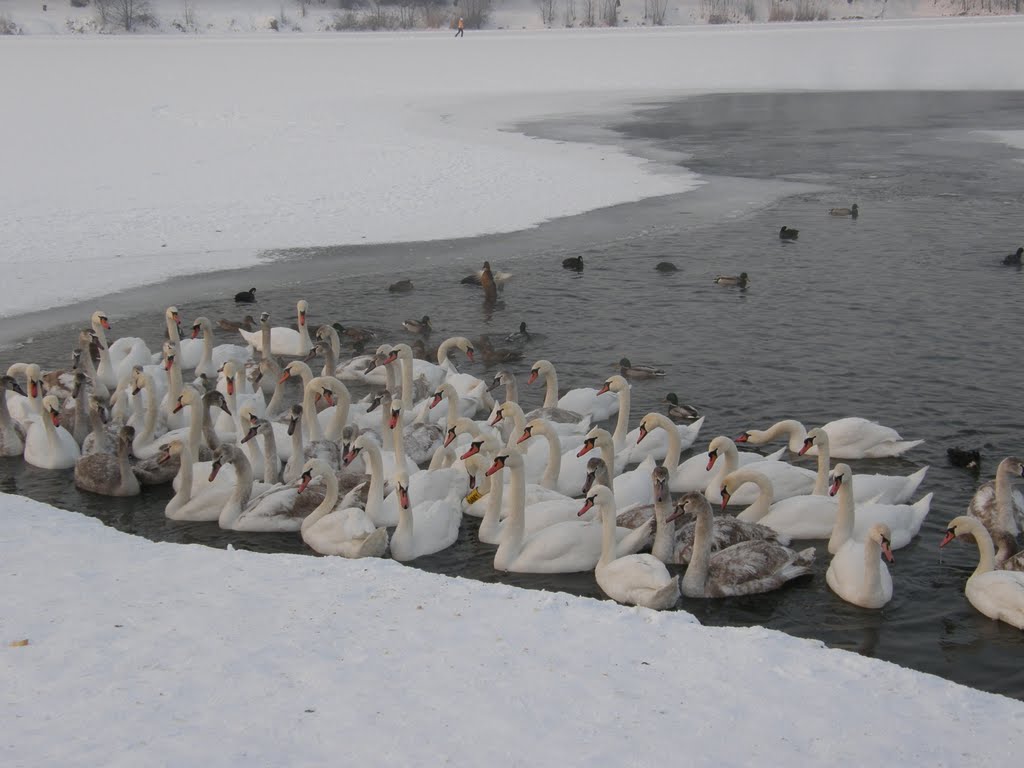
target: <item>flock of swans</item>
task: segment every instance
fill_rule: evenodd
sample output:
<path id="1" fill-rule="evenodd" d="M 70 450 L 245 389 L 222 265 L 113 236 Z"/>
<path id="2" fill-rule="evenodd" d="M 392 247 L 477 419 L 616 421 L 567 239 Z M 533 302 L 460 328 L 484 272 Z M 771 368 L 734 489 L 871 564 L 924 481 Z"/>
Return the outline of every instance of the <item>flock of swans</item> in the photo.
<path id="1" fill-rule="evenodd" d="M 661 609 L 674 607 L 681 596 L 700 598 L 763 593 L 811 572 L 815 548 L 792 549 L 792 540 L 828 540 L 827 586 L 839 597 L 860 607 L 881 608 L 892 598 L 893 580 L 884 561 L 916 537 L 933 500 L 930 492 L 914 500 L 928 467 L 909 475 L 855 474 L 846 460 L 898 456 L 920 444 L 870 420 L 849 416 L 808 431 L 794 419 L 710 440 L 706 451 L 683 460 L 681 453 L 695 443 L 705 421 L 670 396 L 667 414 L 650 411 L 631 429 L 631 378 L 659 377 L 663 372 L 621 361 L 621 371 L 595 386 L 560 391 L 555 364 L 539 359 L 531 366 L 525 385 L 545 387 L 542 407 L 524 413 L 514 372 L 502 369 L 489 382 L 456 368 L 455 353 L 474 361 L 474 345 L 465 337 L 451 337 L 438 346 L 436 362 L 416 358 L 408 343 L 382 344 L 373 352 L 342 360 L 342 336 L 329 324 L 310 332 L 307 301 L 297 302 L 296 328 L 273 326 L 264 311 L 257 331 L 238 330 L 243 344 L 214 344 L 212 323 L 196 317 L 186 339 L 177 307 L 165 310 L 166 340 L 155 354 L 140 337 L 108 338 L 110 319 L 99 310 L 79 335 L 72 370 L 43 372 L 37 364 L 15 363 L 0 380 L 0 453 L 46 469 L 73 469 L 76 486 L 92 493 L 131 497 L 150 485 L 171 483 L 175 493 L 164 509 L 169 520 L 215 521 L 228 530 L 295 532 L 317 553 L 353 558 L 389 556 L 406 562 L 453 546 L 465 517 L 479 517 L 478 540 L 495 547 L 495 569 L 531 573 L 593 572 L 602 591 L 619 602 Z M 1024 500 L 1012 485 L 1024 476 L 1022 461 L 1011 457 L 1000 463 L 995 479 L 979 487 L 966 514 L 950 521 L 943 546 L 956 537 L 976 541 L 981 558 L 964 591 L 972 604 L 986 615 L 1024 629 L 1024 555 L 1016 554 Z M 817 457 L 816 472 L 787 462 L 786 452 Z M 767 455 L 742 449 L 781 440 L 785 446 Z M 357 402 L 348 391 L 351 383 L 369 384 L 370 394 Z M 421 331 L 428 318 L 405 325 Z M 681 577 L 665 566 L 686 566 Z M 614 418 L 612 432 L 600 425 Z"/>

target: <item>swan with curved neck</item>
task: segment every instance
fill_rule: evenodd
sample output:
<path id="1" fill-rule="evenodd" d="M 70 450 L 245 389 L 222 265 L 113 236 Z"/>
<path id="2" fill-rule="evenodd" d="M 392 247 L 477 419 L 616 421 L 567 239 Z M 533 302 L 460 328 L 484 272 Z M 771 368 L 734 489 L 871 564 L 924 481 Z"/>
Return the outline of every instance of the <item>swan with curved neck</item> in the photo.
<path id="1" fill-rule="evenodd" d="M 807 469 L 779 461 L 754 461 L 746 463 L 746 467 L 756 467 L 762 476 L 766 477 L 772 488 L 772 497 L 777 500 L 783 500 L 795 496 L 808 495 L 813 488 L 816 478 L 816 474 Z M 726 436 L 717 436 L 709 445 L 707 470 L 711 471 L 717 465 L 720 458 L 724 467 L 723 476 L 735 472 L 740 466 L 739 452 L 734 442 Z M 757 499 L 757 490 L 752 487 L 735 489 L 730 495 L 729 503 L 735 505 L 754 504 Z M 711 503 L 721 502 L 720 484 L 706 486 L 705 495 Z"/>
<path id="2" fill-rule="evenodd" d="M 1024 514 L 1024 505 L 1019 492 L 1014 490 L 1013 484 L 1024 476 L 1024 462 L 1016 457 L 1007 457 L 1000 462 L 997 468 L 994 480 L 984 483 L 977 489 L 968 506 L 968 513 L 979 519 L 990 533 L 994 531 L 1004 531 L 1014 537 L 1020 534 L 1021 526 L 1021 518 Z"/>
<path id="3" fill-rule="evenodd" d="M 298 330 L 281 326 L 270 328 L 270 353 L 276 355 L 286 355 L 300 357 L 306 356 L 312 347 L 307 321 L 308 303 L 304 299 L 298 301 L 296 306 Z M 263 330 L 251 332 L 239 329 L 241 335 L 250 346 L 262 353 L 264 349 Z"/>
<path id="4" fill-rule="evenodd" d="M 899 504 L 906 502 L 912 497 L 930 467 L 926 466 L 907 477 L 876 474 L 858 474 L 854 500 L 858 503 L 870 500 Z M 813 428 L 808 433 L 798 454 L 803 455 L 816 446 L 818 450 L 816 479 L 812 494 L 819 496 L 827 495 L 829 487 L 830 459 L 830 450 L 828 433 L 821 428 Z"/>
<path id="5" fill-rule="evenodd" d="M 387 528 L 376 527 L 365 511 L 358 508 L 337 508 L 339 494 L 337 478 L 332 467 L 319 459 L 312 459 L 304 465 L 298 487 L 299 494 L 303 493 L 314 477 L 321 477 L 327 486 L 324 499 L 302 522 L 300 530 L 304 542 L 317 553 L 349 558 L 382 557 L 387 549 L 388 541 Z"/>
<path id="6" fill-rule="evenodd" d="M 449 373 L 458 373 L 458 369 L 448 356 L 456 349 L 461 350 L 466 356 L 470 362 L 473 362 L 475 353 L 472 343 L 468 338 L 459 336 L 453 336 L 443 341 L 439 346 L 437 350 L 437 362 L 438 366 L 444 369 Z"/>
<path id="7" fill-rule="evenodd" d="M 897 505 L 872 503 L 854 507 L 853 472 L 847 464 L 840 463 L 833 469 L 830 495 L 838 497 L 838 508 L 835 524 L 828 545 L 829 552 L 834 554 L 850 540 L 863 540 L 868 534 L 871 526 L 880 523 L 885 525 L 889 531 L 887 537 L 893 549 L 899 549 L 907 545 L 917 534 L 929 510 L 933 494 L 929 493 L 913 505 Z"/>
<path id="8" fill-rule="evenodd" d="M 105 400 L 110 400 L 111 391 L 106 384 L 98 375 L 91 353 L 91 347 L 94 336 L 91 331 L 86 330 L 79 333 L 79 352 L 78 363 L 92 384 L 94 394 L 101 397 Z"/>
<path id="9" fill-rule="evenodd" d="M 897 431 L 861 417 L 847 417 L 826 423 L 821 429 L 829 434 L 831 457 L 842 459 L 877 458 L 897 456 L 924 442 L 923 440 L 903 440 Z M 761 445 L 779 438 L 786 438 L 789 450 L 796 453 L 801 451 L 808 433 L 799 421 L 788 419 L 777 422 L 766 430 L 747 430 L 737 438 L 735 442 L 748 442 L 753 445 Z M 811 447 L 805 452 L 810 455 L 816 455 L 818 447 Z"/>
<path id="10" fill-rule="evenodd" d="M 46 395 L 42 401 L 42 413 L 40 419 L 34 422 L 27 432 L 24 450 L 24 459 L 28 464 L 45 469 L 67 469 L 73 467 L 81 455 L 80 449 L 74 438 L 64 427 L 60 426 L 60 403 L 54 395 Z"/>
<path id="11" fill-rule="evenodd" d="M 985 616 L 1007 623 L 1019 629 L 1024 629 L 1024 573 L 1017 571 L 995 570 L 995 557 L 992 539 L 982 522 L 971 516 L 959 516 L 950 521 L 940 546 L 944 547 L 959 536 L 974 536 L 979 552 L 979 563 L 965 585 L 965 594 L 972 605 Z"/>
<path id="12" fill-rule="evenodd" d="M 871 527 L 866 538 L 862 541 L 850 539 L 835 554 L 826 573 L 826 582 L 833 592 L 847 602 L 864 608 L 875 609 L 881 608 L 891 600 L 893 592 L 892 576 L 880 558 L 883 554 L 890 562 L 894 560 L 890 543 L 890 531 L 886 525 L 879 523 Z"/>
<path id="13" fill-rule="evenodd" d="M 218 368 L 223 366 L 229 360 L 233 360 L 237 366 L 242 367 L 252 358 L 248 348 L 240 345 L 226 344 L 214 346 L 213 341 L 213 327 L 209 319 L 205 317 L 197 317 L 192 324 L 191 339 L 195 340 L 201 333 L 201 351 L 200 358 L 195 367 L 196 376 L 204 374 L 211 379 L 215 377 Z"/>
<path id="14" fill-rule="evenodd" d="M 0 456 L 8 457 L 21 456 L 24 451 L 24 431 L 19 424 L 12 419 L 8 407 L 6 394 L 8 390 L 24 396 L 24 391 L 13 377 L 5 374 L 0 380 Z"/>
<path id="15" fill-rule="evenodd" d="M 134 428 L 125 425 L 119 432 L 117 455 L 95 453 L 82 457 L 76 462 L 74 475 L 76 487 L 97 494 L 120 497 L 134 496 L 140 493 L 140 485 L 131 467 L 130 458 L 131 443 L 134 436 Z"/>
<path id="16" fill-rule="evenodd" d="M 617 396 L 608 392 L 599 395 L 597 390 L 590 388 L 573 388 L 559 399 L 558 392 L 558 377 L 554 366 L 549 360 L 539 360 L 534 363 L 527 383 L 531 384 L 541 377 L 545 379 L 545 393 L 544 408 L 559 408 L 571 411 L 585 416 L 590 415 L 595 422 L 603 421 L 610 418 L 618 412 L 619 400 Z"/>
<path id="17" fill-rule="evenodd" d="M 616 509 L 613 491 L 604 486 L 598 485 L 591 490 L 578 514 L 582 515 L 595 506 L 600 510 L 602 536 L 601 553 L 595 568 L 595 577 L 598 584 L 607 595 L 617 602 L 628 605 L 637 605 L 657 610 L 672 608 L 680 597 L 680 585 L 677 577 L 670 575 L 663 562 L 650 554 L 634 554 L 618 557 L 616 553 Z"/>
<path id="18" fill-rule="evenodd" d="M 351 444 L 343 445 L 343 464 L 348 467 L 358 456 L 362 456 L 370 478 L 367 498 L 364 510 L 371 521 L 377 526 L 387 525 L 382 519 L 384 476 L 384 470 L 382 457 L 378 443 L 367 435 L 358 435 Z"/>
<path id="19" fill-rule="evenodd" d="M 391 539 L 391 550 L 393 559 L 403 562 L 438 552 L 451 546 L 457 539 L 462 516 L 460 498 L 454 490 L 443 499 L 421 503 L 412 510 L 409 494 L 409 479 L 405 472 L 400 469 L 393 475 L 399 503 L 399 520 Z"/>

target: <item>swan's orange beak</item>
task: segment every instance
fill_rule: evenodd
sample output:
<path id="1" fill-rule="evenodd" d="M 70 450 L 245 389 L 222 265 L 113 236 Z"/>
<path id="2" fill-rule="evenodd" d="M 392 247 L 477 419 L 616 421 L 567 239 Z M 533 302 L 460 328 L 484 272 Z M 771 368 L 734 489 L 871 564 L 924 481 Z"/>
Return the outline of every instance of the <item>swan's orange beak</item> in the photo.
<path id="1" fill-rule="evenodd" d="M 647 436 L 648 432 L 644 424 L 639 425 L 637 443 L 638 444 Z"/>
<path id="2" fill-rule="evenodd" d="M 444 447 L 447 447 L 455 440 L 456 436 L 454 427 L 448 429 L 444 442 Z"/>
<path id="3" fill-rule="evenodd" d="M 306 321 L 306 313 L 303 311 L 299 313 L 299 323 L 300 327 L 304 326 Z"/>
<path id="4" fill-rule="evenodd" d="M 106 330 L 111 330 L 111 327 L 107 318 L 106 319 L 105 317 L 100 319 L 100 323 L 102 327 Z"/>
<path id="5" fill-rule="evenodd" d="M 599 391 L 598 389 L 597 395 L 599 396 L 606 393 L 610 391 L 610 387 L 608 382 L 607 381 Z"/>
<path id="6" fill-rule="evenodd" d="M 165 371 L 169 371 L 173 366 L 174 356 L 173 355 L 166 357 L 165 364 Z"/>
<path id="7" fill-rule="evenodd" d="M 464 460 L 480 452 L 480 443 L 474 442 L 466 452 L 460 456 L 460 459 Z"/>
<path id="8" fill-rule="evenodd" d="M 382 364 L 385 365 L 392 363 L 397 360 L 399 356 L 397 351 L 393 351 L 387 355 Z"/>
<path id="9" fill-rule="evenodd" d="M 834 496 L 837 494 L 842 483 L 842 476 L 840 475 L 835 477 L 832 484 L 830 488 L 829 495 Z"/>
<path id="10" fill-rule="evenodd" d="M 210 475 L 209 474 L 208 482 L 213 482 L 221 468 L 221 462 L 218 460 L 213 462 Z"/>
<path id="11" fill-rule="evenodd" d="M 278 381 L 278 383 L 283 383 L 290 378 L 290 371 L 286 369 L 283 372 Z"/>
<path id="12" fill-rule="evenodd" d="M 578 512 L 578 516 L 582 516 L 591 509 L 594 505 L 594 501 L 593 497 L 588 497 L 585 501 L 582 507 Z"/>
<path id="13" fill-rule="evenodd" d="M 523 433 L 517 441 L 517 445 L 531 438 L 532 436 L 532 428 L 528 427 L 524 429 Z"/>
<path id="14" fill-rule="evenodd" d="M 725 510 L 732 495 L 727 491 L 726 487 L 723 486 L 721 490 L 722 501 L 721 506 L 722 510 Z"/>
<path id="15" fill-rule="evenodd" d="M 226 380 L 226 387 L 228 395 L 234 395 L 235 392 L 234 377 L 228 377 Z"/>
<path id="16" fill-rule="evenodd" d="M 435 393 L 430 404 L 429 408 L 432 409 L 438 405 L 442 401 L 443 397 L 441 393 Z"/>
<path id="17" fill-rule="evenodd" d="M 709 451 L 708 456 L 708 461 L 706 467 L 706 471 L 711 471 L 717 461 L 718 455 L 717 451 Z"/>
<path id="18" fill-rule="evenodd" d="M 177 413 L 182 410 L 184 406 L 180 397 L 179 397 L 174 408 L 172 412 Z M 134 394 L 138 394 L 138 389 L 136 389 Z"/>
<path id="19" fill-rule="evenodd" d="M 360 449 L 355 448 L 346 444 L 346 449 L 343 454 L 342 460 L 344 466 L 348 466 L 357 456 Z"/>
<path id="20" fill-rule="evenodd" d="M 469 362 L 475 362 L 474 353 L 475 355 L 474 350 L 471 348 L 466 351 L 467 358 L 471 361 Z"/>
<path id="21" fill-rule="evenodd" d="M 504 468 L 505 464 L 505 459 L 508 458 L 503 456 L 499 456 L 495 458 L 495 459 L 491 467 L 485 472 L 485 476 L 490 476 Z"/>
<path id="22" fill-rule="evenodd" d="M 307 487 L 311 481 L 311 471 L 307 471 L 302 474 L 300 483 L 297 489 L 298 493 L 302 493 Z"/>
<path id="23" fill-rule="evenodd" d="M 196 325 L 194 325 L 192 331 L 191 338 L 194 339 L 199 335 L 200 331 L 200 326 Z"/>
<path id="24" fill-rule="evenodd" d="M 528 379 L 527 383 L 528 385 L 534 383 L 538 377 L 538 370 L 532 370 Z"/>
<path id="25" fill-rule="evenodd" d="M 60 414 L 55 411 L 50 413 L 52 422 L 55 427 L 60 427 Z"/>
<path id="26" fill-rule="evenodd" d="M 801 456 L 805 454 L 813 445 L 814 439 L 809 437 L 805 439 L 801 448 L 798 452 L 798 455 Z"/>
<path id="27" fill-rule="evenodd" d="M 947 529 L 944 538 L 940 544 L 940 548 L 944 547 L 954 540 L 956 536 L 954 529 Z"/>
<path id="28" fill-rule="evenodd" d="M 324 390 L 323 395 L 325 399 L 329 406 L 334 406 L 335 403 L 332 392 L 329 390 Z"/>
<path id="29" fill-rule="evenodd" d="M 389 422 L 389 429 L 395 429 L 398 423 L 399 415 L 399 411 L 393 409 L 391 415 Z"/>
<path id="30" fill-rule="evenodd" d="M 744 443 L 748 442 L 749 438 L 749 433 L 743 433 L 735 438 L 733 442 L 740 443 Z"/>
<path id="31" fill-rule="evenodd" d="M 35 399 L 38 395 L 38 390 L 39 390 L 36 380 L 29 381 L 29 386 L 30 398 Z"/>
<path id="32" fill-rule="evenodd" d="M 170 450 L 163 450 L 157 459 L 157 463 L 162 465 L 169 461 L 171 457 Z"/>
<path id="33" fill-rule="evenodd" d="M 503 415 L 500 410 L 495 413 L 493 418 L 488 422 L 491 427 L 499 423 L 503 419 Z"/>
<path id="34" fill-rule="evenodd" d="M 883 553 L 885 557 L 890 563 L 894 562 L 894 557 L 891 548 L 890 543 L 888 539 L 883 538 L 881 544 L 881 548 Z"/>
<path id="35" fill-rule="evenodd" d="M 408 493 L 406 488 L 400 484 L 398 484 L 398 489 L 399 503 L 403 509 L 409 509 L 409 498 Z"/>
<path id="36" fill-rule="evenodd" d="M 577 457 L 581 457 L 583 456 L 595 447 L 595 439 L 591 438 L 590 439 L 586 439 L 577 454 Z"/>

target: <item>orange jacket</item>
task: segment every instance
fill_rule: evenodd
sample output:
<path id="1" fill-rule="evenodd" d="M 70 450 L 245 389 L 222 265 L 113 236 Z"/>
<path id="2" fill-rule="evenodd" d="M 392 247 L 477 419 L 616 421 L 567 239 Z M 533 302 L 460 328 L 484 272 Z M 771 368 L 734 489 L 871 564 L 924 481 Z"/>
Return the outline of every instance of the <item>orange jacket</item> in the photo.
<path id="1" fill-rule="evenodd" d="M 460 18 L 457 25 L 460 30 L 464 29 L 464 22 L 462 18 Z"/>

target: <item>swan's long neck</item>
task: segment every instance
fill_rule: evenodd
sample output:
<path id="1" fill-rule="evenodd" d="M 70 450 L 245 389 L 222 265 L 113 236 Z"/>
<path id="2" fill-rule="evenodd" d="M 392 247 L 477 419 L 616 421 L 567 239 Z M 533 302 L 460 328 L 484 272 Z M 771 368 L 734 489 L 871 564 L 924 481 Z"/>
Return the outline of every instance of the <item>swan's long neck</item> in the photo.
<path id="1" fill-rule="evenodd" d="M 410 354 L 402 350 L 399 356 L 401 365 L 402 391 L 401 395 L 403 411 L 412 413 L 414 384 L 413 379 L 413 361 Z"/>
<path id="2" fill-rule="evenodd" d="M 120 479 L 119 484 L 119 488 L 124 489 L 137 482 L 132 471 L 129 455 L 130 443 L 121 439 L 119 443 L 117 456 Z"/>
<path id="3" fill-rule="evenodd" d="M 670 506 L 667 498 L 663 498 L 661 501 L 655 500 L 654 511 L 656 526 L 656 530 L 652 548 L 652 555 L 664 563 L 672 562 L 675 537 L 675 522 L 670 523 L 666 521 L 670 514 Z"/>
<path id="4" fill-rule="evenodd" d="M 483 518 L 480 525 L 481 529 L 488 530 L 495 530 L 500 524 L 500 520 L 502 507 L 504 486 L 504 482 L 492 482 L 487 497 L 487 507 Z"/>
<path id="5" fill-rule="evenodd" d="M 80 358 L 80 364 L 84 372 L 93 384 L 93 390 L 96 395 L 103 397 L 109 397 L 110 393 L 105 383 L 99 378 L 89 347 L 89 343 L 82 343 L 80 346 L 81 353 Z"/>
<path id="6" fill-rule="evenodd" d="M 520 552 L 525 535 L 525 505 L 526 481 L 524 467 L 520 465 L 508 467 L 510 471 L 509 494 L 509 513 L 506 519 L 498 549 L 495 556 L 496 568 L 499 561 L 507 563 L 515 558 Z M 492 494 L 499 483 L 495 482 L 492 486 Z"/>
<path id="7" fill-rule="evenodd" d="M 247 442 L 244 447 L 249 453 L 251 467 L 263 467 L 266 472 L 266 461 L 258 440 L 253 439 Z"/>
<path id="8" fill-rule="evenodd" d="M 829 449 L 828 438 L 822 434 L 815 437 L 815 443 L 818 447 L 817 468 L 816 478 L 814 487 L 811 495 L 826 496 L 828 491 L 828 477 L 830 469 L 830 453 Z"/>
<path id="9" fill-rule="evenodd" d="M 238 452 L 233 462 L 236 474 L 236 486 L 221 512 L 218 524 L 223 528 L 230 528 L 237 520 L 251 496 L 253 484 L 253 476 L 251 464 L 242 452 Z"/>
<path id="10" fill-rule="evenodd" d="M 137 446 L 147 445 L 153 441 L 156 428 L 159 406 L 158 399 L 156 395 L 156 389 L 151 377 L 145 374 L 143 387 L 148 393 L 146 408 L 146 416 L 143 430 L 141 434 L 136 436 L 134 443 Z"/>
<path id="11" fill-rule="evenodd" d="M 322 518 L 333 511 L 338 502 L 339 490 L 336 474 L 332 471 L 324 471 L 321 476 L 326 486 L 326 492 L 323 500 L 302 522 L 300 526 L 300 531 L 305 531 Z"/>
<path id="12" fill-rule="evenodd" d="M 678 468 L 681 452 L 681 440 L 676 426 L 671 420 L 666 417 L 659 417 L 658 423 L 666 433 L 668 445 L 665 459 L 662 464 L 669 472 L 670 477 L 674 477 Z M 738 464 L 738 456 L 736 460 Z"/>
<path id="13" fill-rule="evenodd" d="M 383 502 L 383 494 L 384 476 L 383 463 L 380 451 L 374 443 L 363 449 L 364 458 L 370 478 L 365 512 L 372 519 L 379 519 Z"/>
<path id="14" fill-rule="evenodd" d="M 547 440 L 548 450 L 548 460 L 544 474 L 541 481 L 542 487 L 552 490 L 557 488 L 560 473 L 561 455 L 561 445 L 558 437 L 554 430 L 546 429 L 542 433 Z"/>
<path id="15" fill-rule="evenodd" d="M 604 566 L 616 559 L 615 549 L 616 545 L 616 508 L 613 499 L 610 503 L 602 503 L 600 511 L 602 530 L 602 548 L 597 567 Z"/>
<path id="16" fill-rule="evenodd" d="M 327 332 L 326 330 L 330 346 L 336 362 L 341 352 L 340 338 L 337 331 L 331 326 L 327 326 Z M 335 375 L 333 371 L 330 375 Z"/>
<path id="17" fill-rule="evenodd" d="M 265 320 L 261 320 L 261 359 L 266 360 L 270 359 L 272 355 L 271 347 L 272 343 L 271 336 L 271 328 L 269 318 Z"/>
<path id="18" fill-rule="evenodd" d="M 1012 533 L 1016 533 L 1018 528 L 1014 513 L 1014 503 L 1012 493 L 1012 481 L 1010 469 L 1001 463 L 997 470 L 994 485 L 994 492 L 997 512 L 995 522 L 997 526 Z"/>
<path id="19" fill-rule="evenodd" d="M 264 482 L 269 485 L 273 485 L 280 482 L 281 467 L 276 444 L 276 436 L 272 428 L 265 431 L 263 436 L 264 442 Z"/>
<path id="20" fill-rule="evenodd" d="M 765 441 L 776 439 L 787 435 L 789 451 L 798 452 L 803 446 L 804 441 L 807 435 L 805 427 L 798 421 L 789 419 L 779 422 L 774 425 L 765 433 Z"/>
<path id="21" fill-rule="evenodd" d="M 397 383 L 395 370 L 393 365 L 384 365 L 385 385 L 386 390 L 393 395 L 397 392 Z"/>
<path id="22" fill-rule="evenodd" d="M 220 447 L 221 441 L 215 430 L 213 418 L 211 412 L 211 405 L 207 401 L 200 410 L 193 405 L 193 419 L 196 411 L 200 411 L 202 415 L 201 417 L 200 436 L 205 442 L 208 448 L 213 451 Z M 189 441 L 191 442 L 193 423 L 190 420 L 190 426 Z M 198 442 L 195 449 L 198 456 L 199 446 Z"/>
<path id="23" fill-rule="evenodd" d="M 54 424 L 50 414 L 45 409 L 41 416 L 41 420 L 45 431 L 47 443 L 50 449 L 50 453 L 54 456 L 58 455 L 61 449 L 61 445 L 59 437 L 57 433 L 57 428 Z"/>
<path id="24" fill-rule="evenodd" d="M 179 469 L 177 474 L 178 482 L 178 488 L 176 494 L 168 505 L 169 508 L 173 504 L 175 508 L 183 506 L 191 500 L 193 479 L 193 466 L 194 456 L 189 449 L 186 442 L 183 446 L 179 455 L 180 463 Z"/>
<path id="25" fill-rule="evenodd" d="M 202 350 L 200 360 L 196 366 L 195 370 L 207 372 L 213 370 L 212 355 L 213 357 L 213 347 L 212 328 L 205 323 L 201 326 L 202 334 Z"/>
<path id="26" fill-rule="evenodd" d="M 880 563 L 881 553 L 881 545 L 869 536 L 864 543 L 864 564 L 865 574 L 864 585 L 865 595 L 874 595 L 881 591 L 881 567 Z"/>
<path id="27" fill-rule="evenodd" d="M 294 457 L 296 462 L 300 462 L 299 465 L 301 468 L 301 460 L 304 454 L 304 444 L 302 428 L 302 419 L 298 418 L 291 435 L 291 441 L 292 457 Z"/>
<path id="28" fill-rule="evenodd" d="M 616 426 L 613 435 L 613 440 L 616 451 L 620 451 L 626 448 L 626 439 L 629 429 L 629 423 L 631 403 L 631 395 L 628 385 L 618 391 L 619 409 L 617 417 Z"/>
<path id="29" fill-rule="evenodd" d="M 168 339 L 172 342 L 176 344 L 180 342 L 180 336 L 177 324 L 171 314 L 165 313 L 165 321 Z M 101 341 L 105 343 L 105 339 L 101 337 Z"/>
<path id="30" fill-rule="evenodd" d="M 770 480 L 757 472 L 752 472 L 746 475 L 739 475 L 746 478 L 746 482 L 752 482 L 758 486 L 758 494 L 754 501 L 742 514 L 742 520 L 747 521 L 758 521 L 769 513 L 771 504 L 773 500 L 773 489 Z"/>
<path id="31" fill-rule="evenodd" d="M 843 477 L 838 493 L 838 505 L 836 518 L 828 545 L 828 551 L 834 554 L 852 537 L 855 519 L 853 490 L 852 485 L 852 477 Z"/>
<path id="32" fill-rule="evenodd" d="M 553 367 L 546 371 L 545 382 L 546 387 L 543 407 L 548 408 L 553 408 L 557 407 L 558 399 L 558 386 L 557 373 Z"/>
<path id="33" fill-rule="evenodd" d="M 283 402 L 284 396 L 285 384 L 278 379 L 277 383 L 275 384 L 273 393 L 270 400 L 267 405 L 265 411 L 265 417 L 269 420 L 275 419 L 280 416 L 284 406 Z"/>
<path id="34" fill-rule="evenodd" d="M 312 348 L 312 342 L 309 333 L 308 323 L 301 313 L 297 311 L 297 323 L 300 341 L 299 355 L 307 355 Z"/>
<path id="35" fill-rule="evenodd" d="M 615 468 L 615 451 L 613 442 L 610 440 L 598 440 L 598 446 L 601 451 L 601 455 L 604 462 L 607 467 L 610 481 L 614 479 L 616 471 Z M 612 488 L 612 484 L 609 484 L 608 488 Z"/>
<path id="36" fill-rule="evenodd" d="M 682 581 L 682 585 L 685 595 L 703 595 L 705 591 L 708 570 L 710 562 L 713 531 L 713 520 L 710 508 L 705 505 L 697 511 L 694 538 L 691 558 Z"/>
<path id="37" fill-rule="evenodd" d="M 324 433 L 326 439 L 336 442 L 341 438 L 343 429 L 347 423 L 350 410 L 351 398 L 347 391 L 342 391 L 337 393 L 335 409 L 334 413 Z"/>
<path id="38" fill-rule="evenodd" d="M 392 430 L 392 435 L 393 449 L 395 460 L 395 465 L 397 469 L 404 469 L 406 466 L 406 455 L 404 441 L 404 433 L 400 418 Z"/>
<path id="39" fill-rule="evenodd" d="M 512 424 L 506 443 L 507 447 L 511 450 L 518 450 L 514 443 L 518 435 L 521 435 L 525 427 L 525 417 L 521 408 L 516 405 L 505 407 L 505 412 L 511 414 Z M 506 422 L 503 418 L 502 423 Z"/>
<path id="40" fill-rule="evenodd" d="M 183 390 L 183 380 L 181 367 L 177 356 L 176 355 L 168 372 L 168 390 L 165 402 L 167 403 L 168 413 L 172 410 Z"/>
<path id="41" fill-rule="evenodd" d="M 455 372 L 458 371 L 448 358 L 448 354 L 455 345 L 455 338 L 449 338 L 442 342 L 437 349 L 437 363 L 439 367 L 450 368 Z"/>
<path id="42" fill-rule="evenodd" d="M 98 371 L 107 381 L 115 381 L 116 377 L 109 354 L 109 346 L 105 332 L 105 330 L 100 322 L 94 320 L 92 323 L 92 328 L 98 340 L 100 360 Z M 84 350 L 83 357 L 88 356 L 88 347 Z"/>
<path id="43" fill-rule="evenodd" d="M 514 402 L 518 403 L 519 399 L 517 382 L 514 376 L 509 376 L 505 378 L 505 400 L 508 402 Z"/>
<path id="44" fill-rule="evenodd" d="M 329 343 L 324 348 L 324 365 L 322 371 L 322 376 L 335 376 L 337 369 L 337 356 L 335 351 L 333 345 Z"/>
<path id="45" fill-rule="evenodd" d="M 975 538 L 979 552 L 979 562 L 971 577 L 976 576 L 991 571 L 995 569 L 995 554 L 993 542 L 991 536 L 986 528 L 979 523 L 974 525 L 971 531 Z"/>
<path id="46" fill-rule="evenodd" d="M 86 386 L 83 384 L 79 386 L 79 391 L 76 403 L 74 418 L 73 436 L 79 445 L 83 443 L 90 430 L 90 414 L 88 404 L 88 394 Z M 0 393 L 0 399 L 6 400 L 5 393 Z"/>
<path id="47" fill-rule="evenodd" d="M 202 444 L 204 427 L 204 408 L 193 405 L 190 408 L 190 416 L 188 437 L 189 449 L 194 456 L 198 454 Z M 213 431 L 212 426 L 211 422 L 211 431 Z"/>
<path id="48" fill-rule="evenodd" d="M 323 440 L 323 431 L 320 426 L 317 416 L 314 393 L 310 387 L 304 386 L 303 415 L 306 421 L 306 427 L 309 434 L 309 439 L 311 443 Z"/>
<path id="49" fill-rule="evenodd" d="M 6 389 L 0 389 L 0 430 L 6 431 L 13 428 L 13 423 L 8 409 Z"/>

